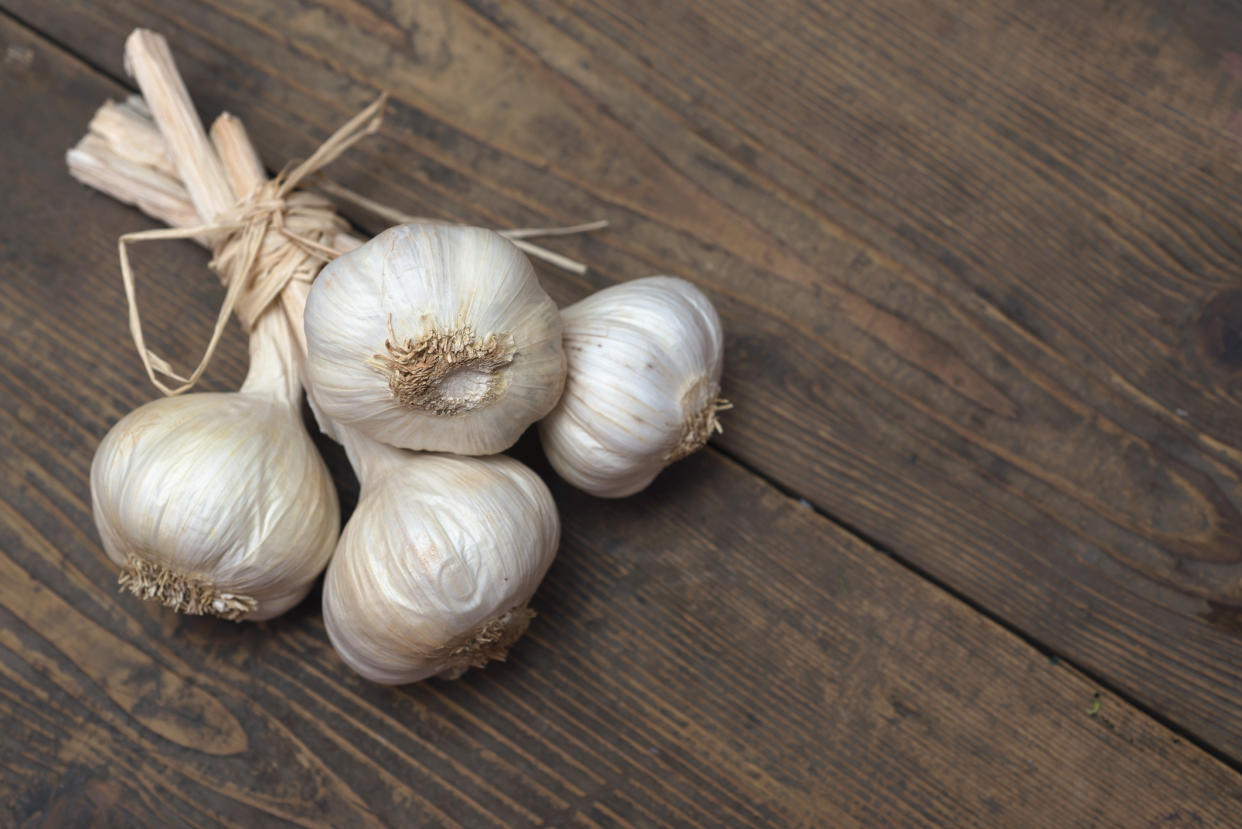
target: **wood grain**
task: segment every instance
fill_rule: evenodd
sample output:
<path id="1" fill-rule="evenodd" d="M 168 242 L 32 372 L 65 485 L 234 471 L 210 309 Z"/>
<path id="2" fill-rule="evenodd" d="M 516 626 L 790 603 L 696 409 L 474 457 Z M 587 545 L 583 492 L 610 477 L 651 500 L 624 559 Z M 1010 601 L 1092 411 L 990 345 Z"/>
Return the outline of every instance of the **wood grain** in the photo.
<path id="1" fill-rule="evenodd" d="M 181 617 L 119 593 L 91 526 L 86 476 L 94 444 L 116 418 L 151 395 L 126 337 L 114 236 L 146 223 L 136 213 L 80 188 L 63 173 L 61 156 L 103 97 L 120 95 L 118 86 L 8 19 L 0 19 L 6 61 L 0 76 L 0 115 L 8 126 L 0 170 L 10 194 L 0 205 L 0 245 L 7 275 L 0 287 L 0 594 L 0 805 L 13 825 L 151 825 L 610 825 L 1226 825 L 1242 806 L 1242 777 L 1055 659 L 1050 659 L 725 458 L 709 451 L 687 460 L 637 499 L 606 503 L 555 485 L 566 528 L 562 550 L 535 602 L 540 616 L 509 662 L 457 681 L 391 689 L 371 685 L 350 674 L 330 650 L 313 599 L 274 623 L 248 625 Z M 204 270 L 203 252 L 180 242 L 144 251 L 140 291 L 158 347 L 181 360 L 209 330 L 219 288 L 186 276 Z M 206 387 L 227 388 L 241 379 L 245 347 L 234 331 Z"/>
<path id="2" fill-rule="evenodd" d="M 277 165 L 311 147 L 383 86 L 395 94 L 386 134 L 333 169 L 345 184 L 412 211 L 502 227 L 609 217 L 609 232 L 557 245 L 596 266 L 588 280 L 546 274 L 557 300 L 572 301 L 594 286 L 656 272 L 682 273 L 710 290 L 728 330 L 726 392 L 736 403 L 719 446 L 1050 648 L 1082 665 L 1233 757 L 1242 759 L 1242 579 L 1238 404 L 1242 302 L 1236 278 L 1242 220 L 1242 59 L 1224 34 L 1241 30 L 1242 12 L 1228 3 L 991 2 L 771 3 L 395 3 L 295 0 L 186 3 L 170 11 L 152 0 L 61 5 L 9 0 L 15 13 L 118 74 L 117 44 L 132 25 L 154 25 L 169 34 L 203 109 L 235 108 Z"/>

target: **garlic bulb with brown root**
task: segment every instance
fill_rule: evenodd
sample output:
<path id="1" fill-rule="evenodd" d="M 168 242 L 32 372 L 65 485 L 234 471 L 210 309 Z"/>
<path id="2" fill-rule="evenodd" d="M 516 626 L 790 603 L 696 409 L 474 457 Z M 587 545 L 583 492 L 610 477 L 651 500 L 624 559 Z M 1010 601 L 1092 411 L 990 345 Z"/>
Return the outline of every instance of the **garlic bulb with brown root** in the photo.
<path id="1" fill-rule="evenodd" d="M 492 454 L 510 447 L 530 423 L 545 415 L 555 405 L 564 384 L 565 362 L 561 339 L 561 321 L 554 303 L 542 289 L 528 260 L 511 242 L 491 230 L 426 222 L 392 228 L 326 266 L 312 287 L 305 315 L 309 383 L 323 412 L 335 421 L 354 427 L 375 440 L 399 447 L 473 455 Z"/>
<path id="2" fill-rule="evenodd" d="M 348 666 L 366 678 L 384 684 L 410 683 L 437 675 L 451 679 L 492 659 L 502 659 L 526 628 L 533 613 L 526 606 L 555 555 L 559 539 L 559 519 L 548 488 L 532 470 L 505 456 L 467 457 L 413 453 L 374 443 L 349 427 L 336 427 L 363 485 L 358 505 L 343 531 L 325 580 L 323 603 L 325 625 L 331 641 Z"/>
<path id="3" fill-rule="evenodd" d="M 708 298 L 692 284 L 680 278 L 655 276 L 609 287 L 561 311 L 569 367 L 565 391 L 555 410 L 539 424 L 542 443 L 552 465 L 564 479 L 584 491 L 603 497 L 622 497 L 644 489 L 665 466 L 700 449 L 719 428 L 718 413 L 730 406 L 719 398 L 723 347 L 722 323 Z"/>
<path id="4" fill-rule="evenodd" d="M 91 494 L 95 520 L 108 556 L 122 568 L 118 583 L 135 594 L 189 614 L 213 614 L 227 619 L 261 621 L 282 613 L 304 597 L 332 554 L 337 538 L 339 511 L 332 479 L 300 421 L 300 391 L 293 346 L 283 314 L 273 309 L 259 318 L 251 336 L 251 366 L 242 388 L 236 393 L 196 393 L 153 400 L 122 418 L 107 434 L 95 453 L 91 470 Z"/>

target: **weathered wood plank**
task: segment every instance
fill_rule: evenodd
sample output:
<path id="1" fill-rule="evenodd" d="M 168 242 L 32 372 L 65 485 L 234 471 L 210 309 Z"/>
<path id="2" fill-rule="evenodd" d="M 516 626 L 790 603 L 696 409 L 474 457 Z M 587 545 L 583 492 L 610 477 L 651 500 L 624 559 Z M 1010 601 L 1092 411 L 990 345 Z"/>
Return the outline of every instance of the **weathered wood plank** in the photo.
<path id="1" fill-rule="evenodd" d="M 151 395 L 128 343 L 115 267 L 114 235 L 143 224 L 137 214 L 83 190 L 63 175 L 61 153 L 114 85 L 10 21 L 0 19 L 0 40 L 9 56 L 0 75 L 0 115 L 8 125 L 0 167 L 10 195 L 0 205 L 0 244 L 7 274 L 0 289 L 0 599 L 0 804 L 18 825 L 522 825 L 550 823 L 674 825 L 1085 824 L 1101 822 L 1225 825 L 1242 805 L 1242 778 L 1067 667 L 1055 663 L 854 538 L 712 452 L 690 459 L 638 499 L 604 503 L 556 486 L 566 523 L 563 549 L 535 603 L 540 615 L 510 662 L 458 681 L 387 690 L 358 680 L 332 655 L 313 601 L 272 623 L 251 626 L 180 617 L 118 593 L 91 526 L 86 475 L 94 443 L 118 416 Z M 196 278 L 205 256 L 187 243 L 144 251 L 142 295 L 161 347 L 184 359 L 208 328 L 219 290 Z M 245 352 L 236 334 L 226 341 L 212 386 L 239 381 Z"/>
<path id="2" fill-rule="evenodd" d="M 46 4 L 10 0 L 17 13 L 118 74 L 120 38 L 134 24 L 168 31 L 203 107 L 238 110 L 277 165 L 312 145 L 383 86 L 396 95 L 385 139 L 373 142 L 333 170 L 349 185 L 412 210 L 497 226 L 608 216 L 614 228 L 591 239 L 559 243 L 598 267 L 587 281 L 548 274 L 554 296 L 571 301 L 594 285 L 655 272 L 683 273 L 709 288 L 727 320 L 726 393 L 737 402 L 720 443 L 732 454 L 898 553 L 1041 642 L 1096 672 L 1236 758 L 1242 758 L 1242 574 L 1236 334 L 1242 327 L 1238 286 L 1242 61 L 1223 32 L 1238 31 L 1242 13 L 1228 3 L 986 2 L 781 3 L 397 4 L 287 0 L 179 4 L 173 12 L 152 1 Z"/>

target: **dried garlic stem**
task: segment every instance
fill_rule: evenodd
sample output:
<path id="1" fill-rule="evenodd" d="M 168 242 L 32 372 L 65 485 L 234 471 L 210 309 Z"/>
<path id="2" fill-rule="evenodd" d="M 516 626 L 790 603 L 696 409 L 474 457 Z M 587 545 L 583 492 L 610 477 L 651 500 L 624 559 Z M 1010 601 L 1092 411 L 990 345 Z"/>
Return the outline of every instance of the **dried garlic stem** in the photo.
<path id="1" fill-rule="evenodd" d="M 170 156 L 197 210 L 206 222 L 233 206 L 235 201 L 222 164 L 207 138 L 187 90 L 177 70 L 167 42 L 162 36 L 145 29 L 136 29 L 127 39 L 125 47 L 125 67 L 143 91 L 144 99 L 167 145 Z"/>
<path id="2" fill-rule="evenodd" d="M 267 177 L 260 159 L 240 119 L 227 112 L 217 117 L 210 129 L 210 138 L 226 169 L 236 201 L 240 201 L 248 197 L 266 182 Z"/>
<path id="3" fill-rule="evenodd" d="M 201 225 L 204 220 L 191 202 L 188 191 L 176 172 L 165 144 L 140 97 L 135 96 L 124 103 L 105 102 L 97 112 L 90 125 L 88 133 L 65 156 L 71 174 L 81 182 L 126 204 L 134 205 L 148 215 L 176 229 Z M 349 250 L 361 244 L 362 240 L 347 233 L 340 233 L 330 245 L 337 250 Z M 226 166 L 239 159 L 228 154 L 239 152 L 238 148 L 225 146 L 219 151 Z M 205 237 L 196 237 L 195 241 L 207 248 L 212 243 Z M 230 168 L 228 177 L 230 185 L 236 172 Z M 239 200 L 251 191 L 238 194 Z"/>

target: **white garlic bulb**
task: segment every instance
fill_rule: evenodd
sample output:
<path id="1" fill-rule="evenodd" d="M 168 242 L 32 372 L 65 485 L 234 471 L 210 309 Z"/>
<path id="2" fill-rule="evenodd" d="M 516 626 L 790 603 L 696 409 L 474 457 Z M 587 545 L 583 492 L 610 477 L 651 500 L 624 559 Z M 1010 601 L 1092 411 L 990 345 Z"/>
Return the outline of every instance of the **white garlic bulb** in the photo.
<path id="1" fill-rule="evenodd" d="M 106 553 L 121 569 L 119 584 L 144 599 L 156 600 L 181 612 L 259 621 L 274 617 L 301 601 L 329 560 L 336 542 L 340 519 L 336 495 L 329 473 L 300 421 L 300 393 L 287 325 L 280 311 L 268 311 L 257 322 L 251 337 L 251 366 L 245 382 L 237 393 L 197 393 L 153 400 L 122 418 L 107 434 L 95 453 L 90 476 L 93 511 Z"/>
<path id="2" fill-rule="evenodd" d="M 527 427 L 555 406 L 566 376 L 559 315 L 555 305 L 541 287 L 528 260 L 511 242 L 491 230 L 453 225 L 422 223 L 391 228 L 326 266 L 313 285 L 305 313 L 309 384 L 324 414 L 383 443 L 406 448 L 475 455 L 496 453 L 510 447 Z"/>
<path id="3" fill-rule="evenodd" d="M 504 659 L 509 647 L 523 634 L 533 614 L 526 606 L 556 553 L 560 527 L 555 505 L 545 484 L 532 470 L 505 456 L 467 457 L 414 453 L 376 444 L 350 428 L 337 426 L 362 484 L 358 506 L 347 523 L 325 579 L 323 605 L 325 625 L 333 646 L 351 668 L 371 681 L 387 684 L 411 683 L 436 675 L 454 679 L 470 667 L 481 667 L 490 659 Z"/>
<path id="4" fill-rule="evenodd" d="M 538 425 L 543 445 L 551 464 L 565 480 L 584 491 L 603 497 L 621 497 L 643 490 L 665 466 L 701 448 L 719 425 L 717 414 L 729 405 L 719 399 L 724 337 L 719 317 L 707 297 L 691 283 L 675 277 L 653 276 L 604 289 L 562 311 L 569 369 L 565 391 L 555 410 Z"/>

